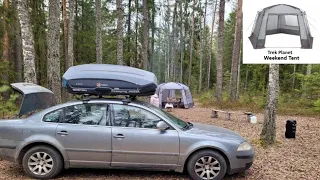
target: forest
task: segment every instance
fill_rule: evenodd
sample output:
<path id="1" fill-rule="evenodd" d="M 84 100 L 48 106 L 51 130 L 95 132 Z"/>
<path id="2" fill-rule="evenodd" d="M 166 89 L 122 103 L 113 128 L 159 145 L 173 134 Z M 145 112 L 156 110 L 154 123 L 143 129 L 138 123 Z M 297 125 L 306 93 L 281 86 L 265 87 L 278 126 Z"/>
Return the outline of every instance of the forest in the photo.
<path id="1" fill-rule="evenodd" d="M 267 103 L 269 71 L 278 78 L 279 103 L 278 112 L 284 114 L 315 116 L 320 115 L 320 65 L 303 64 L 279 65 L 242 64 L 242 42 L 248 39 L 242 39 L 242 0 L 94 0 L 2 0 L 0 6 L 1 17 L 0 28 L 0 69 L 1 114 L 9 114 L 17 109 L 14 102 L 17 97 L 10 91 L 9 84 L 15 82 L 28 82 L 35 83 L 50 89 L 54 92 L 57 102 L 67 101 L 70 97 L 61 87 L 61 76 L 70 66 L 89 63 L 117 64 L 131 66 L 154 72 L 158 76 L 159 83 L 170 81 L 182 82 L 190 87 L 194 95 L 203 106 L 217 106 L 221 108 L 248 109 L 254 112 L 263 110 Z M 232 6 L 232 12 L 225 14 L 226 5 Z"/>

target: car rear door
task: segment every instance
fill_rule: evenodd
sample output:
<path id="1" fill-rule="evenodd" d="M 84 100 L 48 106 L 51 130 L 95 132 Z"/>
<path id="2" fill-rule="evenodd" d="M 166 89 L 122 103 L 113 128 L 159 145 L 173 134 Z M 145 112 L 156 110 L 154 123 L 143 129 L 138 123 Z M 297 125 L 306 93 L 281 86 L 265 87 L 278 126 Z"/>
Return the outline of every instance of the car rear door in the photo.
<path id="1" fill-rule="evenodd" d="M 145 109 L 128 105 L 116 104 L 112 104 L 112 112 L 113 118 L 112 125 L 112 162 L 111 166 L 144 167 L 151 168 L 166 168 L 170 169 L 177 166 L 179 155 L 179 137 L 178 132 L 174 129 L 170 129 L 162 132 L 156 128 L 156 124 L 162 119 Z"/>
<path id="2" fill-rule="evenodd" d="M 70 167 L 105 167 L 110 166 L 111 160 L 111 128 L 109 125 L 109 117 L 108 105 L 103 103 L 84 103 L 70 106 L 64 108 L 64 117 L 62 121 L 58 126 L 56 130 L 56 136 L 58 140 L 64 147 L 67 153 L 70 163 Z"/>

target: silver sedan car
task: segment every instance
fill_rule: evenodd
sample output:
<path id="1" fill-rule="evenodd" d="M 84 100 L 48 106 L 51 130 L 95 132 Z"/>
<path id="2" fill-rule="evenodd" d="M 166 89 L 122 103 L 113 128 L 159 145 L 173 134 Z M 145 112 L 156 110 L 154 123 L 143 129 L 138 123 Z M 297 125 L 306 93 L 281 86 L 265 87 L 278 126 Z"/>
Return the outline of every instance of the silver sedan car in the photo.
<path id="1" fill-rule="evenodd" d="M 240 135 L 227 129 L 209 125 L 184 121 L 166 112 L 147 103 L 117 99 L 107 99 L 100 98 L 74 101 L 62 104 L 51 106 L 24 119 L 10 120 L 0 120 L 0 158 L 20 164 L 26 173 L 33 178 L 47 179 L 57 176 L 62 169 L 75 168 L 98 168 L 137 169 L 184 172 L 188 172 L 191 178 L 195 180 L 221 179 L 226 175 L 245 171 L 252 165 L 254 158 L 254 151 L 251 145 Z M 42 101 L 43 89 L 37 89 L 32 92 L 20 89 L 22 93 L 35 95 L 31 102 Z M 26 107 L 19 109 L 28 112 L 36 106 L 27 105 L 26 98 L 22 104 Z M 47 103 L 36 103 L 41 107 Z"/>

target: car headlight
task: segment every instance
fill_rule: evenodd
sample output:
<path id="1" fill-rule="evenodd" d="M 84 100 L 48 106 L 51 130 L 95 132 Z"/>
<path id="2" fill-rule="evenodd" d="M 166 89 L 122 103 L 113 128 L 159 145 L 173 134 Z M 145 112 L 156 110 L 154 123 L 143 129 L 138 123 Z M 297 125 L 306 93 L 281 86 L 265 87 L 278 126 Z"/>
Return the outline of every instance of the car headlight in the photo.
<path id="1" fill-rule="evenodd" d="M 248 151 L 252 149 L 252 146 L 247 142 L 242 142 L 244 143 L 240 144 L 237 150 L 238 151 Z"/>

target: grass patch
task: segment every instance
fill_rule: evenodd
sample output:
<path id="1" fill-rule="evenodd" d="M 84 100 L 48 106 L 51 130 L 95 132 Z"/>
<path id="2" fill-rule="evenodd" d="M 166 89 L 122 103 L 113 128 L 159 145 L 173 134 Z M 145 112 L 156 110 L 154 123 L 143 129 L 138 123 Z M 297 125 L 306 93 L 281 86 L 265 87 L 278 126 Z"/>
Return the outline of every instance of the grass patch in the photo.
<path id="1" fill-rule="evenodd" d="M 267 102 L 266 95 L 262 94 L 258 95 L 259 94 L 242 94 L 237 102 L 230 102 L 227 94 L 223 94 L 223 102 L 217 102 L 214 91 L 209 91 L 201 94 L 198 98 L 199 103 L 203 107 L 213 107 L 218 108 L 224 110 L 237 110 L 250 112 L 257 113 L 264 113 L 265 106 Z M 320 115 L 320 111 L 317 109 L 318 107 L 314 105 L 316 100 L 307 99 L 303 99 L 299 97 L 295 97 L 288 94 L 283 94 L 279 96 L 278 105 L 278 115 L 291 115 L 298 116 L 315 117 Z"/>

